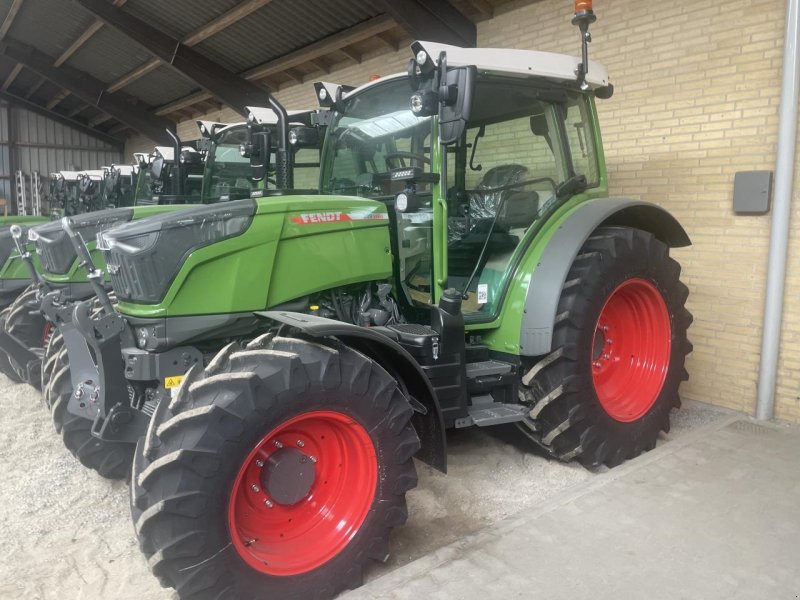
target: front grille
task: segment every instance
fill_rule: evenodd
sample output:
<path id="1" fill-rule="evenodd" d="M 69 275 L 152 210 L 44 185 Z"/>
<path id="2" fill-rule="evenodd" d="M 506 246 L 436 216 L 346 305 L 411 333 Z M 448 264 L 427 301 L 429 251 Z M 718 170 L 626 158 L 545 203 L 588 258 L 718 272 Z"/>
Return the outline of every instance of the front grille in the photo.
<path id="1" fill-rule="evenodd" d="M 11 255 L 15 248 L 15 244 L 9 229 L 0 232 L 0 266 L 4 265 L 5 263 Z"/>
<path id="2" fill-rule="evenodd" d="M 159 274 L 153 262 L 153 256 L 141 256 L 133 257 L 124 253 L 113 250 L 105 251 L 107 267 L 113 288 L 116 292 L 118 297 L 125 300 L 142 301 L 152 301 L 160 299 L 167 283 Z"/>
<path id="3" fill-rule="evenodd" d="M 49 231 L 42 233 L 35 243 L 37 251 L 40 257 L 44 270 L 49 273 L 61 275 L 66 274 L 69 270 L 77 256 L 67 234 L 59 226 L 59 230 L 51 232 Z"/>

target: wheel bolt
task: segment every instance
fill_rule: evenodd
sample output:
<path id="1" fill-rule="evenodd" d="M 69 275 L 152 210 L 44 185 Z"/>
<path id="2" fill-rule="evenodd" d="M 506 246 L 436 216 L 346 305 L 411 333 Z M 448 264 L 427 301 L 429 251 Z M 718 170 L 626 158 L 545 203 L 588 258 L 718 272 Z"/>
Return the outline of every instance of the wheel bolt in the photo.
<path id="1" fill-rule="evenodd" d="M 264 466 L 264 462 L 261 460 L 256 460 L 255 463 L 259 468 L 262 468 Z"/>
<path id="2" fill-rule="evenodd" d="M 613 340 L 609 338 L 609 339 L 606 340 L 606 344 L 611 345 L 613 342 Z"/>
<path id="3" fill-rule="evenodd" d="M 595 368 L 600 368 L 601 364 L 599 361 L 595 361 L 593 364 Z"/>
<path id="4" fill-rule="evenodd" d="M 256 484 L 252 484 L 251 486 L 251 490 L 256 493 L 257 493 L 261 490 L 260 489 Z"/>
<path id="5" fill-rule="evenodd" d="M 296 442 L 298 447 L 304 447 L 305 444 L 304 443 L 302 440 L 297 440 L 297 442 Z"/>
<path id="6" fill-rule="evenodd" d="M 275 447 L 279 449 L 282 448 L 283 448 L 283 444 L 279 441 L 276 440 L 274 443 Z"/>
<path id="7" fill-rule="evenodd" d="M 274 504 L 270 499 L 266 499 L 264 502 L 265 506 L 270 509 L 273 508 Z"/>
<path id="8" fill-rule="evenodd" d="M 606 361 L 607 360 L 610 358 L 610 355 L 606 353 L 606 354 L 603 355 L 603 357 Z"/>
<path id="9" fill-rule="evenodd" d="M 309 457 L 312 463 L 316 463 L 317 462 L 317 458 L 315 456 L 311 456 Z"/>
<path id="10" fill-rule="evenodd" d="M 602 328 L 603 331 L 606 332 L 610 329 L 609 328 L 607 325 L 604 325 Z"/>

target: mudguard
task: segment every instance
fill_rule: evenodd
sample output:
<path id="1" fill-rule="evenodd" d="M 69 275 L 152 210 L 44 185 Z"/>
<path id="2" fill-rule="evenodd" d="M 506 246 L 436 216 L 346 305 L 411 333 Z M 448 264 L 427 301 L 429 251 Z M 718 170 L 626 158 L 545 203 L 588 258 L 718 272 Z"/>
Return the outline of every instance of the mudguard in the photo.
<path id="1" fill-rule="evenodd" d="M 380 327 L 366 328 L 343 322 L 307 314 L 283 311 L 260 311 L 255 314 L 299 330 L 310 337 L 336 337 L 349 346 L 363 353 L 383 366 L 405 386 L 413 400 L 424 405 L 424 413 L 416 409 L 413 422 L 421 441 L 421 447 L 416 458 L 445 473 L 447 468 L 446 439 L 443 416 L 438 400 L 429 380 L 411 355 L 399 344 L 389 336 L 390 332 Z"/>
<path id="2" fill-rule="evenodd" d="M 552 338 L 558 304 L 568 272 L 580 249 L 591 234 L 600 226 L 624 226 L 638 228 L 652 233 L 658 239 L 671 247 L 682 247 L 691 245 L 691 241 L 683 227 L 668 211 L 651 203 L 624 198 L 614 197 L 591 200 L 582 204 L 563 221 L 548 243 L 531 278 L 526 297 L 520 335 L 520 354 L 524 356 L 539 356 L 549 353 L 552 348 Z"/>

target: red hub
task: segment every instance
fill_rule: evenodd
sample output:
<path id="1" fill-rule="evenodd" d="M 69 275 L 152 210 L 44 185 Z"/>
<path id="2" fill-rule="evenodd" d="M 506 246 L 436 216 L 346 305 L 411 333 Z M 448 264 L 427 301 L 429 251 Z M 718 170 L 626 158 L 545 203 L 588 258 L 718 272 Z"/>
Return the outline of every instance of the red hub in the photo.
<path id="1" fill-rule="evenodd" d="M 654 284 L 644 279 L 632 278 L 619 285 L 608 298 L 600 314 L 593 340 L 592 369 L 594 387 L 598 398 L 605 411 L 617 421 L 626 422 L 635 421 L 646 413 L 654 404 L 663 386 L 669 366 L 671 350 L 671 329 L 669 312 L 662 296 Z"/>
<path id="2" fill-rule="evenodd" d="M 241 557 L 254 569 L 270 575 L 289 576 L 307 572 L 328 562 L 346 546 L 362 525 L 372 504 L 376 489 L 378 470 L 375 448 L 366 430 L 349 416 L 336 411 L 314 411 L 291 418 L 274 429 L 258 443 L 239 470 L 228 505 L 228 525 L 233 544 Z"/>
<path id="3" fill-rule="evenodd" d="M 43 340 L 43 347 L 46 349 L 51 336 L 53 332 L 53 325 L 50 321 L 46 321 L 43 333 L 42 342 Z"/>

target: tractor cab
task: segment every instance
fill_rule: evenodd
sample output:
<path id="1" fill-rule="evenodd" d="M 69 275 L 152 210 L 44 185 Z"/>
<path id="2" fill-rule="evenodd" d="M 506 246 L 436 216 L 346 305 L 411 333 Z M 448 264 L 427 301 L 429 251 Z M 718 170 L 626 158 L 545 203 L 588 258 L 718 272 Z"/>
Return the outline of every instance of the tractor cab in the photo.
<path id="1" fill-rule="evenodd" d="M 357 195 L 385 201 L 390 208 L 399 295 L 410 305 L 422 306 L 438 302 L 445 288 L 454 288 L 464 297 L 463 310 L 467 322 L 490 321 L 497 315 L 511 273 L 542 224 L 568 201 L 581 194 L 596 195 L 605 193 L 593 95 L 580 90 L 574 78 L 575 58 L 535 51 L 494 49 L 465 49 L 418 41 L 410 73 L 388 77 L 341 95 L 336 103 L 323 159 L 325 167 L 321 188 L 328 193 Z M 592 90 L 608 90 L 608 75 L 603 67 L 592 63 L 586 80 Z M 439 111 L 441 90 L 451 97 L 452 105 L 443 105 L 450 113 Z"/>
<path id="2" fill-rule="evenodd" d="M 78 184 L 79 171 L 61 171 L 50 174 L 50 209 L 51 215 L 72 215 L 80 213 L 80 192 Z"/>
<path id="3" fill-rule="evenodd" d="M 201 192 L 205 157 L 203 153 L 190 146 L 156 146 L 150 155 L 136 154 L 139 163 L 139 176 L 137 180 L 134 205 L 173 204 L 193 203 L 199 201 Z M 175 159 L 177 153 L 178 163 Z"/>
<path id="4" fill-rule="evenodd" d="M 130 206 L 133 204 L 138 168 L 134 165 L 113 165 L 104 169 L 103 192 L 105 207 L 109 208 Z"/>
<path id="5" fill-rule="evenodd" d="M 267 172 L 254 176 L 253 168 L 254 138 L 266 136 L 268 140 L 276 140 L 275 129 L 278 121 L 272 109 L 257 107 L 248 107 L 249 117 L 247 122 L 226 124 L 198 120 L 198 127 L 208 149 L 206 167 L 203 179 L 202 196 L 205 202 L 211 202 L 241 199 L 253 196 L 279 193 L 274 176 L 274 148 L 270 142 Z M 294 189 L 315 190 L 319 176 L 319 153 L 323 137 L 318 131 L 319 110 L 289 111 L 290 135 L 294 180 Z"/>

